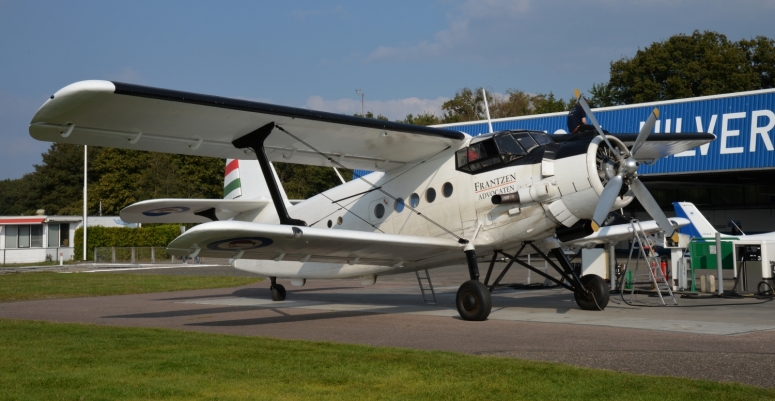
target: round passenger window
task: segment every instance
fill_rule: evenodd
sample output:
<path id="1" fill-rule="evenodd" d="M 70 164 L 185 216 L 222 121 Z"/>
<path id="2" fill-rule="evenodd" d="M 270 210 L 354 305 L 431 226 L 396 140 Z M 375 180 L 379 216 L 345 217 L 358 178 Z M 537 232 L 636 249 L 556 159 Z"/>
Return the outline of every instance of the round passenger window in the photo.
<path id="1" fill-rule="evenodd" d="M 377 203 L 374 209 L 374 214 L 377 219 L 381 219 L 384 216 L 385 212 L 385 208 L 383 204 L 381 203 Z"/>
<path id="2" fill-rule="evenodd" d="M 327 225 L 328 228 L 331 228 L 332 226 L 332 221 L 330 220 L 328 220 Z"/>
<path id="3" fill-rule="evenodd" d="M 448 182 L 443 185 L 442 190 L 444 197 L 449 198 L 453 193 L 453 185 L 450 183 Z"/>
<path id="4" fill-rule="evenodd" d="M 405 206 L 403 198 L 398 198 L 395 202 L 395 203 L 394 207 L 396 212 L 400 212 L 399 213 L 403 211 Z"/>
<path id="5" fill-rule="evenodd" d="M 338 225 L 342 225 L 343 223 L 343 219 L 340 215 L 340 217 L 338 217 L 337 222 Z"/>
<path id="6" fill-rule="evenodd" d="M 428 188 L 428 189 L 426 192 L 426 201 L 429 203 L 431 203 L 435 200 L 436 196 L 436 192 L 434 188 Z"/>
<path id="7" fill-rule="evenodd" d="M 419 195 L 415 193 L 413 193 L 410 197 L 410 206 L 414 208 L 418 207 L 420 200 Z"/>

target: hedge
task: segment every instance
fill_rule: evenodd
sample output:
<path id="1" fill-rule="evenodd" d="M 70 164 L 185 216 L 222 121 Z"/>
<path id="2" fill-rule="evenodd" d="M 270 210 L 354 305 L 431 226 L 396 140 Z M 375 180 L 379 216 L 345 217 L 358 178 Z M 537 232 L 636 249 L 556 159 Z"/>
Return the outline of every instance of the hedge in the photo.
<path id="1" fill-rule="evenodd" d="M 180 225 L 162 225 L 137 228 L 119 227 L 103 227 L 97 226 L 89 227 L 87 233 L 87 260 L 94 260 L 94 247 L 165 247 L 173 240 L 180 235 Z M 74 260 L 78 261 L 82 260 L 83 252 L 83 228 L 79 227 L 75 233 Z"/>

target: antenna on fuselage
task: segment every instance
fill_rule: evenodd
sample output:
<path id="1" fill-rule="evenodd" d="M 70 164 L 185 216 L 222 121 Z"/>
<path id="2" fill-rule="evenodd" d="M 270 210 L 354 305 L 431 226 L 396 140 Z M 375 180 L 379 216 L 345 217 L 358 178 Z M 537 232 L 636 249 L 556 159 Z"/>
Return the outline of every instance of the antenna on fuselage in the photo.
<path id="1" fill-rule="evenodd" d="M 484 88 L 482 88 L 484 102 L 485 106 L 485 110 L 489 128 L 489 133 L 493 133 L 493 127 L 491 121 L 488 104 L 487 101 L 486 93 Z"/>

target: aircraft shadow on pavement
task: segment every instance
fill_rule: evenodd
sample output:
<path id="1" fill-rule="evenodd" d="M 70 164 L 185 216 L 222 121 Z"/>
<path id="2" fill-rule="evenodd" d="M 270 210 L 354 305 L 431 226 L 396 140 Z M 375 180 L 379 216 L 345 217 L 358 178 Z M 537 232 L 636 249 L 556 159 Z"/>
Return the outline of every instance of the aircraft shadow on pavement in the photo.
<path id="1" fill-rule="evenodd" d="M 274 308 L 269 309 L 281 315 L 277 316 L 245 319 L 239 319 L 209 322 L 190 323 L 185 326 L 214 327 L 223 327 L 250 326 L 271 324 L 284 323 L 305 322 L 319 320 L 325 320 L 341 318 L 347 318 L 369 316 L 375 315 L 375 312 L 361 311 L 337 311 L 308 313 L 297 315 L 290 315 L 282 312 Z"/>
<path id="2" fill-rule="evenodd" d="M 203 308 L 171 311 L 155 312 L 132 314 L 107 316 L 101 317 L 108 319 L 120 319 L 143 318 L 169 318 L 202 315 L 224 313 L 239 312 L 256 310 L 267 309 L 259 306 L 229 306 L 227 307 Z"/>

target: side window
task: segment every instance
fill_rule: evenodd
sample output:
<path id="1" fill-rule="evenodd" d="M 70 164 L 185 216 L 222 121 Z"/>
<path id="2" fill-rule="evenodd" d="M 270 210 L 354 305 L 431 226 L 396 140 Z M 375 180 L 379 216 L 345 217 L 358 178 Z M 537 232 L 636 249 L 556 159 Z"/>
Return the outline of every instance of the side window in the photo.
<path id="1" fill-rule="evenodd" d="M 448 182 L 443 185 L 442 190 L 443 195 L 445 198 L 449 198 L 453 193 L 453 187 L 451 183 L 449 182 Z"/>
<path id="2" fill-rule="evenodd" d="M 531 133 L 531 135 L 536 142 L 540 145 L 545 145 L 550 144 L 555 142 L 549 137 L 549 136 L 544 133 L 539 133 L 533 132 L 535 133 Z"/>
<path id="3" fill-rule="evenodd" d="M 5 225 L 5 248 L 18 248 L 18 226 L 14 225 Z"/>
<path id="4" fill-rule="evenodd" d="M 528 153 L 540 145 L 527 133 L 518 133 L 513 135 L 517 141 Z"/>
<path id="5" fill-rule="evenodd" d="M 410 197 L 410 206 L 413 208 L 415 208 L 419 206 L 420 200 L 419 195 L 415 193 L 413 193 Z"/>
<path id="6" fill-rule="evenodd" d="M 426 191 L 426 197 L 425 195 L 426 200 L 428 203 L 432 203 L 435 199 L 436 197 L 436 193 L 435 189 L 431 187 Z"/>
<path id="7" fill-rule="evenodd" d="M 385 208 L 383 204 L 378 202 L 375 206 L 374 211 L 374 215 L 377 219 L 381 219 L 384 216 L 385 212 Z"/>
<path id="8" fill-rule="evenodd" d="M 497 144 L 500 151 L 500 154 L 505 164 L 522 157 L 528 153 L 522 148 L 511 135 L 504 135 L 494 138 Z"/>
<path id="9" fill-rule="evenodd" d="M 395 202 L 395 203 L 394 207 L 395 211 L 399 213 L 403 211 L 405 206 L 403 198 L 398 198 Z"/>

